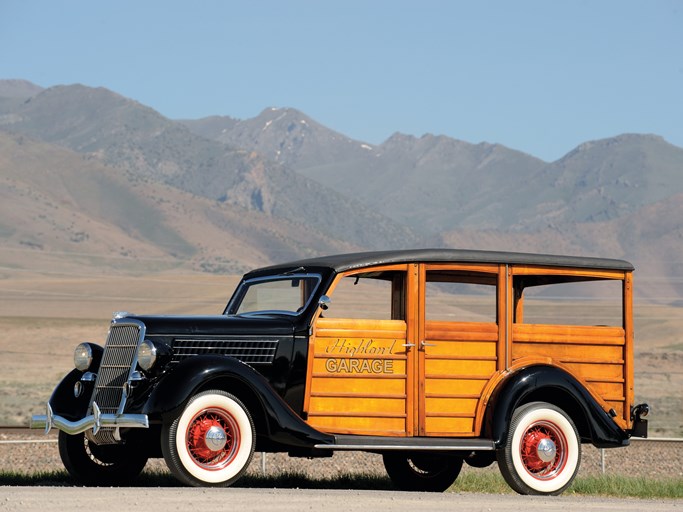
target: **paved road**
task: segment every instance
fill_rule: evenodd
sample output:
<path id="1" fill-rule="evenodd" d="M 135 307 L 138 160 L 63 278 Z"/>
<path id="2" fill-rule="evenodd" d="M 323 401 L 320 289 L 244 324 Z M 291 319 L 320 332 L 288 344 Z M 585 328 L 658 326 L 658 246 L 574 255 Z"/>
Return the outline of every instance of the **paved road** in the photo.
<path id="1" fill-rule="evenodd" d="M 68 510 L 91 510 L 99 512 L 117 512 L 135 510 L 147 512 L 165 512 L 195 510 L 227 510 L 281 512 L 321 511 L 328 512 L 380 511 L 419 512 L 456 510 L 461 511 L 531 512 L 536 511 L 550 512 L 595 511 L 642 512 L 683 511 L 683 500 L 645 500 L 563 496 L 559 497 L 529 497 L 513 495 L 491 495 L 464 493 L 431 494 L 384 491 L 308 490 L 300 489 L 266 489 L 154 488 L 99 488 L 37 487 L 0 487 L 0 511 L 22 511 L 61 512 Z"/>

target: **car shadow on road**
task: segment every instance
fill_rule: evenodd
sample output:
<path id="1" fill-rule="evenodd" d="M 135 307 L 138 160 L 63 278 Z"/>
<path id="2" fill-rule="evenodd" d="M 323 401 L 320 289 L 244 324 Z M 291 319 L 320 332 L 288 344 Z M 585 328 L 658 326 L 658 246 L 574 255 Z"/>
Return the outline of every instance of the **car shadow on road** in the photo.
<path id="1" fill-rule="evenodd" d="M 344 474 L 331 478 L 313 478 L 301 473 L 292 472 L 273 475 L 261 475 L 247 474 L 232 486 L 242 488 L 325 489 L 389 490 L 395 489 L 388 478 L 374 475 L 350 474 Z M 64 470 L 30 473 L 8 472 L 0 473 L 0 486 L 56 486 L 63 487 L 82 486 Z M 181 487 L 184 486 L 168 472 L 156 471 L 145 471 L 141 475 L 122 487 Z M 112 485 L 104 482 L 102 486 L 110 487 Z"/>

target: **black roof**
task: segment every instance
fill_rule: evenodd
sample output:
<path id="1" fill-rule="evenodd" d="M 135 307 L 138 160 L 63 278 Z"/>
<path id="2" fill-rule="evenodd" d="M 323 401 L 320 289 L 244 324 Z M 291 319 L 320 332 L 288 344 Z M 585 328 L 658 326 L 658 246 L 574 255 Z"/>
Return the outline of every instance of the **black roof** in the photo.
<path id="1" fill-rule="evenodd" d="M 248 274 L 259 274 L 276 270 L 284 272 L 294 270 L 300 267 L 305 269 L 316 268 L 329 268 L 337 272 L 341 272 L 358 268 L 387 264 L 410 263 L 437 263 L 441 262 L 484 263 L 520 265 L 533 265 L 559 267 L 575 267 L 579 268 L 630 271 L 635 270 L 632 264 L 624 260 L 588 257 L 475 250 L 445 249 L 411 249 L 409 250 L 400 250 L 353 253 L 324 256 L 299 260 L 258 269 Z"/>

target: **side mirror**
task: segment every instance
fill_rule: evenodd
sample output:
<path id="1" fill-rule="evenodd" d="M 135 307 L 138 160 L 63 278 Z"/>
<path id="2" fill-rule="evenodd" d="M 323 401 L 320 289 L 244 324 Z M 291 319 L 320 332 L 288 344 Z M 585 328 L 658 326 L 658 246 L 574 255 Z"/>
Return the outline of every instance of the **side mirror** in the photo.
<path id="1" fill-rule="evenodd" d="M 329 306 L 330 303 L 331 305 L 331 299 L 326 295 L 322 295 L 319 300 L 318 303 L 319 307 L 323 310 L 327 310 Z"/>

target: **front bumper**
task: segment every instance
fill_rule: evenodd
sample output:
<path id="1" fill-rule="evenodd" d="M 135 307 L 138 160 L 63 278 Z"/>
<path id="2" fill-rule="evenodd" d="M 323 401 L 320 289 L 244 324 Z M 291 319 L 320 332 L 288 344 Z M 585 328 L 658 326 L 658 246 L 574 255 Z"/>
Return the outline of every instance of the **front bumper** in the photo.
<path id="1" fill-rule="evenodd" d="M 95 436 L 101 428 L 149 428 L 148 416 L 144 414 L 113 414 L 101 413 L 97 404 L 93 402 L 93 414 L 84 417 L 76 421 L 71 421 L 61 416 L 53 414 L 52 408 L 48 402 L 47 407 L 47 411 L 46 415 L 33 415 L 31 421 L 30 428 L 35 429 L 44 429 L 46 434 L 54 427 L 68 434 L 72 435 L 84 432 L 90 429 Z"/>

